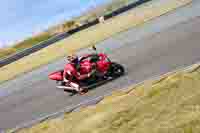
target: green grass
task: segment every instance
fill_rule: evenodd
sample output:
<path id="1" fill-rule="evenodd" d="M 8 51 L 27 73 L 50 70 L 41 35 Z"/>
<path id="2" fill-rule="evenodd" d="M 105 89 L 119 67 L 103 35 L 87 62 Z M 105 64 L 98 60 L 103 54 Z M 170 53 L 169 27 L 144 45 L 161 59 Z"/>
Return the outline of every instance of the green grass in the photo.
<path id="1" fill-rule="evenodd" d="M 53 37 L 48 33 L 45 33 L 41 34 L 41 35 L 29 38 L 13 46 L 13 48 L 18 49 L 16 50 L 21 50 L 32 47 L 33 46 L 39 43 L 40 42 L 41 42 L 50 38 L 51 37 Z"/>
<path id="2" fill-rule="evenodd" d="M 13 46 L 8 48 L 1 48 L 0 51 L 0 58 L 4 58 L 15 53 L 25 49 L 28 48 L 32 47 L 40 42 L 41 42 L 50 38 L 51 36 L 53 36 L 48 33 L 45 33 L 45 32 L 41 34 L 33 37 L 31 37 L 21 42 L 20 42 Z"/>

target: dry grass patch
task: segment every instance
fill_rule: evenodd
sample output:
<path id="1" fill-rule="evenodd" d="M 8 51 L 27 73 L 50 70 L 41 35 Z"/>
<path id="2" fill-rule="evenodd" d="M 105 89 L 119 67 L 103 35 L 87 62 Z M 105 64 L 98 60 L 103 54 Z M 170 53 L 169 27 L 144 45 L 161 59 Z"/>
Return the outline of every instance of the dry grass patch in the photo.
<path id="1" fill-rule="evenodd" d="M 0 48 L 0 58 L 4 58 L 16 52 L 17 50 L 14 48 Z"/>

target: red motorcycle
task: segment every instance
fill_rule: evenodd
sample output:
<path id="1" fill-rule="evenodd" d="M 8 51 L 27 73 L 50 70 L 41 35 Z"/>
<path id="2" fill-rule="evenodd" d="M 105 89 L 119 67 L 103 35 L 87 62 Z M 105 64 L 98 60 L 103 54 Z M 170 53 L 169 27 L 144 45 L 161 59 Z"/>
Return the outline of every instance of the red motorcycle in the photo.
<path id="1" fill-rule="evenodd" d="M 117 63 L 111 61 L 107 55 L 103 53 L 101 53 L 95 52 L 97 53 L 81 56 L 79 62 L 79 68 L 78 70 L 80 74 L 86 74 L 94 70 L 95 70 L 95 73 L 88 78 L 83 80 L 80 80 L 74 79 L 73 83 L 75 83 L 85 90 L 87 90 L 94 87 L 102 84 L 106 82 L 117 78 L 123 75 L 124 73 L 124 67 L 121 65 Z M 58 85 L 57 88 L 61 88 L 65 90 L 73 93 L 77 93 L 77 91 L 74 86 L 73 84 L 67 83 L 63 81 L 63 71 L 65 70 L 60 70 L 49 74 L 49 78 L 56 81 Z M 96 51 L 96 47 L 95 46 L 91 47 Z"/>

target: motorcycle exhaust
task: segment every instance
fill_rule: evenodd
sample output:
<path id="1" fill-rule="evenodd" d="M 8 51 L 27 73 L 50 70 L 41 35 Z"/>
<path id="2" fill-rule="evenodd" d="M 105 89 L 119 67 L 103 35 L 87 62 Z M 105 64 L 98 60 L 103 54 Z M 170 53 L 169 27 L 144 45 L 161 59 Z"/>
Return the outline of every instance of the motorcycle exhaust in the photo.
<path id="1" fill-rule="evenodd" d="M 61 89 L 74 90 L 74 88 L 73 87 L 65 86 L 57 86 L 57 88 Z"/>

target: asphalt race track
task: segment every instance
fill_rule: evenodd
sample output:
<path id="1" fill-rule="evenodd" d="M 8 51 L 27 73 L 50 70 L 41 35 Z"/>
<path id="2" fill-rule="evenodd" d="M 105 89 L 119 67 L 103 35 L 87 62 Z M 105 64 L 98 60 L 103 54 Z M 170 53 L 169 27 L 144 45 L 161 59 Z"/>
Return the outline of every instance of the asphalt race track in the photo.
<path id="1" fill-rule="evenodd" d="M 174 12 L 156 19 L 141 26 L 122 33 L 102 42 L 102 45 L 98 45 L 100 50 L 105 51 L 109 48 L 109 54 L 113 60 L 122 64 L 126 67 L 127 73 L 126 75 L 114 81 L 89 91 L 86 95 L 82 96 L 77 95 L 70 97 L 68 93 L 65 93 L 61 90 L 55 88 L 55 83 L 47 79 L 47 74 L 61 68 L 64 66 L 64 59 L 61 59 L 48 65 L 28 73 L 13 80 L 0 85 L 0 129 L 13 128 L 18 125 L 38 118 L 62 109 L 99 96 L 107 94 L 114 90 L 124 88 L 131 84 L 137 83 L 154 76 L 163 74 L 181 67 L 187 66 L 200 61 L 200 27 L 199 29 L 200 21 L 200 6 L 200 2 L 196 2 L 196 5 L 190 5 L 184 8 L 182 8 Z M 88 50 L 79 52 L 85 52 Z"/>

